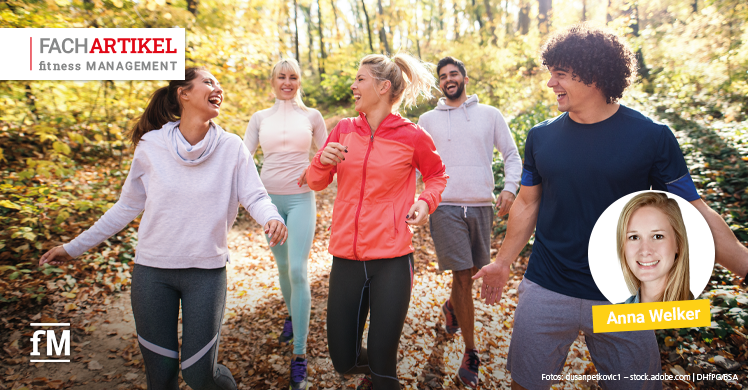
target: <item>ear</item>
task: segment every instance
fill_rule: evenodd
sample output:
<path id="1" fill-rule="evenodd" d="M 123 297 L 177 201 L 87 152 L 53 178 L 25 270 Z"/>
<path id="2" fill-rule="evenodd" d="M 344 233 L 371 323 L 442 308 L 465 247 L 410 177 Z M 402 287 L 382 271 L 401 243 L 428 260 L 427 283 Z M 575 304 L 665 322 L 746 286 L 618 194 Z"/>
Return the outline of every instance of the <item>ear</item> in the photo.
<path id="1" fill-rule="evenodd" d="M 384 80 L 381 84 L 379 88 L 379 94 L 382 95 L 386 94 L 389 90 L 391 87 L 391 82 L 388 80 Z"/>
<path id="2" fill-rule="evenodd" d="M 467 86 L 469 82 L 469 77 L 467 76 L 464 77 L 464 82 L 465 86 Z"/>
<path id="3" fill-rule="evenodd" d="M 189 98 L 184 87 L 178 87 L 176 95 L 177 95 L 178 100 L 180 99 L 189 100 Z"/>

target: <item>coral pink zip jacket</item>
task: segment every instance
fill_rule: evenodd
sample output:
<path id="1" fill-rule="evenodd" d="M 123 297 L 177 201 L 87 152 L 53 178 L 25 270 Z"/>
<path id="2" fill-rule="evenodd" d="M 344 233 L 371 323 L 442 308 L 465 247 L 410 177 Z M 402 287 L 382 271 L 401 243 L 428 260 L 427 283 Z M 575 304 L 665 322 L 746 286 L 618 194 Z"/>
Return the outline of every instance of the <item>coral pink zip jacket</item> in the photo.
<path id="1" fill-rule="evenodd" d="M 414 202 L 416 187 L 416 168 L 421 172 L 426 187 L 419 197 L 428 204 L 430 214 L 437 208 L 447 181 L 445 166 L 437 152 L 432 137 L 420 127 L 397 114 L 387 115 L 373 136 L 364 115 L 360 113 L 360 117 L 342 119 L 329 136 L 326 143 L 336 142 L 346 146 L 345 160 L 336 165 L 322 165 L 319 159 L 324 147 L 316 154 L 307 171 L 307 183 L 312 190 L 319 191 L 327 187 L 337 172 L 338 190 L 334 205 L 329 250 L 332 255 L 342 258 L 356 260 L 386 259 L 402 256 L 413 252 L 411 228 L 406 224 L 406 216 Z"/>

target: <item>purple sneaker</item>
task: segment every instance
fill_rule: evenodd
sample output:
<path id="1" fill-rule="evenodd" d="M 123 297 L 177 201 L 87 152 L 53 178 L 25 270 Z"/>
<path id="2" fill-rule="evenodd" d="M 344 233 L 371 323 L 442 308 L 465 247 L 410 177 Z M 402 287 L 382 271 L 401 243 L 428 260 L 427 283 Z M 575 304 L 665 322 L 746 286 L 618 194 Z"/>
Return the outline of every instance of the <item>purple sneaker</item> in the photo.
<path id="1" fill-rule="evenodd" d="M 306 390 L 309 386 L 307 379 L 307 360 L 299 357 L 291 361 L 290 372 L 290 383 L 289 390 Z"/>
<path id="2" fill-rule="evenodd" d="M 476 350 L 470 350 L 464 354 L 462 363 L 458 371 L 458 377 L 461 383 L 466 387 L 472 389 L 476 389 L 479 383 L 479 367 L 481 363 Z"/>
<path id="3" fill-rule="evenodd" d="M 454 334 L 460 329 L 458 323 L 457 318 L 454 312 L 454 310 L 449 300 L 448 299 L 442 307 L 442 312 L 444 316 L 445 322 L 445 329 L 448 334 Z"/>
<path id="4" fill-rule="evenodd" d="M 369 375 L 365 375 L 362 379 L 358 386 L 357 386 L 356 390 L 373 390 L 373 384 Z"/>
<path id="5" fill-rule="evenodd" d="M 285 320 L 282 333 L 278 338 L 278 342 L 281 344 L 288 344 L 292 343 L 294 338 L 291 318 L 289 315 Z"/>

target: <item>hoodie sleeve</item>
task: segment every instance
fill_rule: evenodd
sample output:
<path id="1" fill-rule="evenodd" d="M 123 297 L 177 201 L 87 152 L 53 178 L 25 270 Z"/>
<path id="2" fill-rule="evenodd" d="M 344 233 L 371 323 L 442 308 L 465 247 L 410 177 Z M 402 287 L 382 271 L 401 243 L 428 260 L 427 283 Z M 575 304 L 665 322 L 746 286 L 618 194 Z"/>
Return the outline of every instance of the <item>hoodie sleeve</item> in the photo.
<path id="1" fill-rule="evenodd" d="M 318 149 L 322 149 L 326 143 L 326 140 L 328 136 L 326 127 L 324 119 L 319 111 L 315 110 L 310 117 L 313 130 L 313 138 L 315 145 Z"/>
<path id="2" fill-rule="evenodd" d="M 251 118 L 246 130 L 244 138 L 244 143 L 253 157 L 259 144 L 259 132 L 261 120 L 259 115 L 256 112 Z"/>
<path id="3" fill-rule="evenodd" d="M 271 220 L 277 220 L 285 224 L 284 220 L 279 214 L 276 207 L 272 202 L 263 185 L 258 174 L 254 161 L 246 148 L 239 148 L 237 180 L 237 190 L 239 201 L 250 214 L 257 223 L 263 226 Z"/>
<path id="4" fill-rule="evenodd" d="M 429 214 L 433 213 L 441 201 L 441 195 L 446 186 L 448 177 L 446 173 L 446 168 L 436 149 L 435 145 L 431 136 L 421 127 L 416 125 L 416 140 L 412 164 L 417 170 L 421 172 L 425 186 L 425 190 L 419 195 L 418 199 L 426 202 L 429 206 Z"/>
<path id="5" fill-rule="evenodd" d="M 503 191 L 507 191 L 516 195 L 522 173 L 522 161 L 518 153 L 518 149 L 507 124 L 501 112 L 497 110 L 494 122 L 494 145 L 496 149 L 500 151 L 504 162 L 504 186 Z"/>
<path id="6" fill-rule="evenodd" d="M 71 257 L 76 258 L 120 231 L 125 227 L 144 210 L 146 199 L 146 187 L 142 181 L 149 165 L 142 146 L 136 149 L 130 169 L 118 201 L 90 228 L 68 243 L 62 246 Z"/>
<path id="7" fill-rule="evenodd" d="M 323 165 L 320 161 L 320 156 L 329 142 L 339 142 L 339 130 L 343 121 L 341 121 L 335 127 L 324 144 L 315 155 L 311 163 L 307 169 L 307 173 L 306 177 L 309 188 L 315 191 L 320 191 L 325 189 L 332 181 L 334 176 L 337 171 L 337 166 L 333 164 L 327 165 Z"/>

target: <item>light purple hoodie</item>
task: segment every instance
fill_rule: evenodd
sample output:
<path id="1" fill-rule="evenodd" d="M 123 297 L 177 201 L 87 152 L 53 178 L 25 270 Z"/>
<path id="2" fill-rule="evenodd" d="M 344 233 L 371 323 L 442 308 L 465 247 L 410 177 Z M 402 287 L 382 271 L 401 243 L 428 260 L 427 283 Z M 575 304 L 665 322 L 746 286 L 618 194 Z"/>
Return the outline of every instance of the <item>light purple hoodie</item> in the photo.
<path id="1" fill-rule="evenodd" d="M 227 235 L 237 216 L 239 204 L 243 205 L 254 219 L 263 226 L 272 219 L 283 221 L 262 185 L 253 160 L 239 136 L 226 132 L 214 123 L 203 140 L 193 146 L 186 141 L 179 130 L 179 121 L 168 123 L 158 130 L 150 131 L 144 135 L 136 148 L 130 170 L 117 203 L 98 220 L 92 227 L 63 247 L 71 257 L 77 257 L 121 230 L 143 211 L 143 216 L 139 227 L 135 263 L 158 268 L 221 268 L 229 259 Z"/>
<path id="2" fill-rule="evenodd" d="M 442 158 L 449 178 L 440 205 L 467 206 L 491 206 L 493 200 L 494 179 L 492 169 L 494 147 L 499 150 L 504 161 L 504 190 L 516 194 L 522 174 L 522 161 L 518 153 L 518 149 L 501 112 L 492 106 L 479 104 L 477 95 L 472 95 L 459 107 L 447 106 L 445 98 L 439 99 L 436 109 L 421 115 L 418 122 L 433 138 L 437 151 Z"/>

